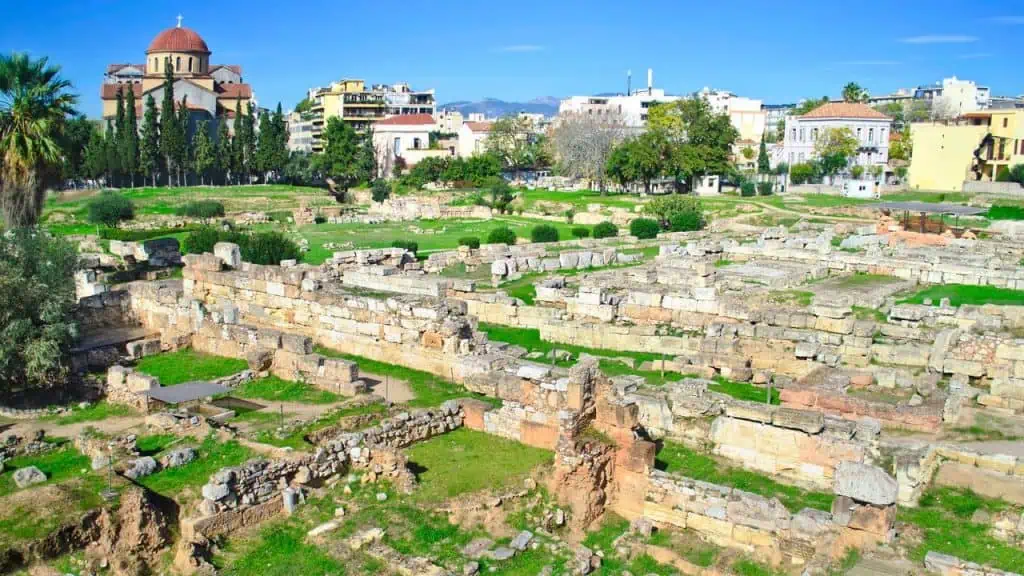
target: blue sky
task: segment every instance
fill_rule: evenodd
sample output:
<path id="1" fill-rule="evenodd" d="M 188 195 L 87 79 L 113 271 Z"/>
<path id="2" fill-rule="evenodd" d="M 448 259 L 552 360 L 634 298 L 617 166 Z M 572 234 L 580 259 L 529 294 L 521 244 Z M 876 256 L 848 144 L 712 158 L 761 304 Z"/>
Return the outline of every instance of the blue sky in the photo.
<path id="1" fill-rule="evenodd" d="M 151 39 L 183 13 L 185 25 L 201 33 L 213 52 L 212 63 L 241 64 L 262 105 L 293 105 L 309 87 L 343 77 L 359 77 L 371 82 L 408 82 L 417 88 L 436 88 L 439 102 L 490 97 L 514 100 L 625 90 L 625 71 L 632 68 L 634 87 L 646 82 L 646 69 L 654 68 L 655 85 L 679 94 L 708 85 L 778 104 L 809 96 L 837 95 L 845 81 L 857 81 L 875 94 L 932 82 L 951 75 L 975 80 L 1001 95 L 1024 94 L 1024 70 L 1020 58 L 1024 24 L 1024 2 L 1017 0 L 909 0 L 875 3 L 800 1 L 791 2 L 652 0 L 630 2 L 603 0 L 517 0 L 501 2 L 451 0 L 372 2 L 348 0 L 294 2 L 193 0 L 131 2 L 108 0 L 52 0 L 48 2 L 10 2 L 0 23 L 0 51 L 26 51 L 59 62 L 81 96 L 80 109 L 92 117 L 100 112 L 99 87 L 107 63 L 140 62 Z"/>

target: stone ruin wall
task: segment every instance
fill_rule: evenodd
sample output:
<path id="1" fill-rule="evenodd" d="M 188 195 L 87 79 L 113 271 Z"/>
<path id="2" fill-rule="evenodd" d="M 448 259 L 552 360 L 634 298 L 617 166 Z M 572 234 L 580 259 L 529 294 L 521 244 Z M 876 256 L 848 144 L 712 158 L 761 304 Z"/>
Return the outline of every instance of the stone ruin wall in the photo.
<path id="1" fill-rule="evenodd" d="M 387 298 L 357 295 L 345 292 L 330 281 L 323 281 L 319 271 L 305 267 L 288 268 L 240 264 L 240 270 L 224 270 L 223 259 L 207 254 L 202 256 L 187 256 L 184 274 L 184 298 L 203 310 L 225 310 L 227 315 L 237 315 L 237 323 L 259 329 L 266 328 L 310 337 L 314 343 L 343 352 L 426 371 L 461 381 L 477 367 L 464 359 L 473 352 L 475 334 L 461 304 L 436 299 L 397 294 Z"/>

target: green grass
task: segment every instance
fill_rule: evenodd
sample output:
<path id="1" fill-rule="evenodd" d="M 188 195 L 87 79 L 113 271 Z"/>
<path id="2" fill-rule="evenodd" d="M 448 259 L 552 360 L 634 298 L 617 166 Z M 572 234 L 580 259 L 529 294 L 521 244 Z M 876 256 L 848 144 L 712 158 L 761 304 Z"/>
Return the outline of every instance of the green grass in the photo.
<path id="1" fill-rule="evenodd" d="M 712 566 L 718 558 L 722 550 L 716 545 L 700 540 L 694 533 L 687 531 L 678 531 L 673 529 L 661 528 L 654 533 L 649 540 L 649 544 L 658 546 L 672 550 L 694 565 L 705 568 Z"/>
<path id="2" fill-rule="evenodd" d="M 469 397 L 473 397 L 492 404 L 496 406 L 500 404 L 500 400 L 472 393 L 460 385 L 439 376 L 426 372 L 373 360 L 359 356 L 343 353 L 323 347 L 316 347 L 315 352 L 328 357 L 339 358 L 349 360 L 358 364 L 359 370 L 380 376 L 387 376 L 407 382 L 415 395 L 414 399 L 407 404 L 411 407 L 435 407 L 448 400 Z"/>
<path id="3" fill-rule="evenodd" d="M 139 479 L 139 483 L 151 490 L 165 496 L 174 497 L 188 490 L 198 493 L 198 489 L 207 482 L 212 474 L 225 467 L 240 465 L 255 455 L 250 450 L 233 440 L 225 442 L 219 441 L 211 434 L 196 447 L 198 458 L 192 462 L 183 466 L 162 470 L 152 475 Z"/>
<path id="4" fill-rule="evenodd" d="M 1010 505 L 1004 501 L 981 497 L 970 490 L 944 487 L 930 489 L 921 497 L 918 508 L 901 508 L 898 515 L 900 521 L 917 526 L 923 533 L 922 542 L 911 551 L 911 558 L 920 562 L 929 550 L 952 555 L 973 562 L 1008 571 L 1019 571 L 1024 564 L 1024 550 L 994 538 L 990 533 L 990 524 L 975 523 L 970 520 L 975 511 L 984 510 L 993 513 L 1008 509 Z M 1019 517 L 1019 509 L 1013 513 Z"/>
<path id="5" fill-rule="evenodd" d="M 986 217 L 992 220 L 1024 220 L 1024 207 L 1011 205 L 994 205 L 989 208 Z"/>
<path id="6" fill-rule="evenodd" d="M 360 223 L 306 225 L 299 228 L 299 232 L 309 240 L 309 250 L 302 259 L 309 264 L 319 264 L 332 256 L 333 251 L 323 247 L 328 242 L 339 244 L 350 242 L 356 249 L 390 247 L 395 240 L 412 240 L 418 243 L 420 255 L 436 251 L 457 249 L 459 237 L 476 236 L 484 243 L 489 233 L 496 228 L 509 227 L 520 237 L 529 238 L 531 229 L 540 224 L 552 225 L 559 230 L 559 240 L 572 240 L 572 224 L 504 215 L 487 220 L 452 219 L 440 220 L 418 220 L 414 222 L 386 222 L 371 226 Z M 414 233 L 413 228 L 420 230 Z"/>
<path id="7" fill-rule="evenodd" d="M 729 265 L 733 264 L 733 261 L 726 259 L 719 259 L 715 261 L 714 265 L 716 268 L 720 268 L 729 266 Z"/>
<path id="8" fill-rule="evenodd" d="M 857 320 L 871 320 L 880 323 L 886 323 L 888 319 L 887 314 L 877 309 L 859 306 L 851 306 L 852 313 Z"/>
<path id="9" fill-rule="evenodd" d="M 133 410 L 127 406 L 111 404 L 105 401 L 91 404 L 83 409 L 75 406 L 69 414 L 47 416 L 41 420 L 52 422 L 57 425 L 65 425 L 78 423 L 104 420 L 110 418 L 132 416 L 138 414 Z"/>
<path id="10" fill-rule="evenodd" d="M 417 444 L 408 449 L 407 453 L 411 464 L 416 469 L 419 483 L 415 496 L 417 500 L 434 502 L 485 489 L 495 489 L 515 482 L 527 476 L 531 470 L 542 464 L 552 461 L 553 455 L 551 451 L 535 448 L 510 440 L 480 432 L 462 428 Z"/>
<path id="11" fill-rule="evenodd" d="M 768 292 L 768 301 L 779 304 L 790 304 L 805 307 L 810 306 L 813 300 L 814 293 L 809 291 L 793 290 L 779 290 Z"/>
<path id="12" fill-rule="evenodd" d="M 176 351 L 145 357 L 137 363 L 135 370 L 158 378 L 162 386 L 169 386 L 197 380 L 211 380 L 231 375 L 246 369 L 248 366 L 246 360 L 222 357 L 200 353 L 187 348 Z"/>
<path id="13" fill-rule="evenodd" d="M 179 440 L 178 436 L 171 434 L 154 434 L 150 435 L 139 436 L 136 441 L 136 446 L 140 454 L 152 456 L 161 453 L 172 445 L 177 444 Z"/>
<path id="14" fill-rule="evenodd" d="M 37 456 L 21 456 L 6 461 L 4 473 L 0 473 L 0 499 L 19 491 L 13 480 L 13 474 L 16 469 L 34 465 L 47 476 L 47 481 L 24 490 L 34 490 L 41 486 L 59 485 L 66 496 L 68 505 L 51 508 L 41 508 L 31 505 L 8 508 L 9 503 L 0 503 L 0 546 L 39 538 L 52 532 L 65 522 L 74 518 L 77 514 L 102 505 L 102 500 L 99 494 L 106 485 L 105 478 L 92 472 L 89 459 L 69 446 Z"/>
<path id="15" fill-rule="evenodd" d="M 293 402 L 307 404 L 328 404 L 343 401 L 343 397 L 328 391 L 319 389 L 310 384 L 301 382 L 287 381 L 275 376 L 269 376 L 264 378 L 250 381 L 237 387 L 233 390 L 232 395 L 241 398 L 256 399 L 274 402 Z"/>
<path id="16" fill-rule="evenodd" d="M 529 351 L 538 351 L 546 353 L 552 350 L 565 350 L 577 356 L 584 353 L 596 356 L 609 357 L 625 357 L 632 358 L 638 362 L 651 361 L 660 361 L 664 356 L 659 354 L 643 352 L 606 350 L 545 341 L 541 338 L 539 329 L 519 328 L 481 322 L 478 326 L 480 330 L 488 334 L 489 340 L 505 342 L 524 347 Z"/>
<path id="17" fill-rule="evenodd" d="M 933 305 L 937 306 L 943 298 L 949 298 L 951 307 L 958 307 L 962 305 L 982 305 L 986 304 L 1001 305 L 1024 305 L 1024 291 L 988 286 L 979 286 L 959 284 L 947 284 L 930 286 L 897 303 L 922 304 L 926 298 L 931 298 Z"/>
<path id="18" fill-rule="evenodd" d="M 710 456 L 702 454 L 676 443 L 665 441 L 656 457 L 656 467 L 667 472 L 677 474 L 697 480 L 724 485 L 770 498 L 777 497 L 790 512 L 795 513 L 805 508 L 812 508 L 826 511 L 830 510 L 834 495 L 830 493 L 807 491 L 793 486 L 780 483 L 763 474 L 723 465 Z"/>
<path id="19" fill-rule="evenodd" d="M 908 202 L 945 203 L 955 203 L 965 204 L 973 198 L 972 194 L 960 192 L 913 192 L 909 191 L 892 194 L 887 194 L 882 197 L 882 201 L 889 202 L 903 201 Z"/>
<path id="20" fill-rule="evenodd" d="M 530 306 L 534 305 L 536 296 L 536 287 L 533 281 L 522 283 L 517 282 L 517 284 L 513 286 L 505 288 L 506 292 L 508 296 L 521 299 L 525 305 Z"/>
<path id="21" fill-rule="evenodd" d="M 229 576 L 257 576 L 342 575 L 348 573 L 345 563 L 332 557 L 319 547 L 306 542 L 305 537 L 306 528 L 295 523 L 277 521 L 261 529 L 259 537 L 239 551 L 237 558 L 228 566 L 221 568 L 220 573 Z"/>
<path id="22" fill-rule="evenodd" d="M 738 576 L 785 576 L 786 572 L 777 571 L 766 565 L 748 558 L 744 558 L 734 562 L 731 566 L 732 572 Z"/>
<path id="23" fill-rule="evenodd" d="M 606 513 L 601 525 L 595 530 L 588 533 L 582 543 L 593 551 L 601 550 L 604 555 L 600 568 L 593 573 L 602 576 L 609 576 L 621 574 L 626 571 L 638 575 L 644 575 L 655 574 L 659 576 L 668 576 L 678 574 L 674 567 L 658 563 L 651 556 L 644 554 L 636 556 L 631 559 L 625 559 L 615 554 L 614 542 L 629 529 L 628 521 L 612 513 Z"/>
<path id="24" fill-rule="evenodd" d="M 520 189 L 516 192 L 527 210 L 533 210 L 537 202 L 552 202 L 572 204 L 576 212 L 586 211 L 587 204 L 599 204 L 605 207 L 612 207 L 625 208 L 631 210 L 642 202 L 639 196 L 626 194 L 607 194 L 603 195 L 597 191 L 587 190 L 563 192 L 545 189 Z"/>
<path id="25" fill-rule="evenodd" d="M 736 399 L 761 403 L 765 403 L 769 393 L 767 387 L 758 386 L 750 383 L 732 381 L 721 377 L 717 377 L 714 383 L 707 388 L 712 391 L 728 395 Z M 780 404 L 779 390 L 775 387 L 771 388 L 770 404 L 775 405 Z"/>

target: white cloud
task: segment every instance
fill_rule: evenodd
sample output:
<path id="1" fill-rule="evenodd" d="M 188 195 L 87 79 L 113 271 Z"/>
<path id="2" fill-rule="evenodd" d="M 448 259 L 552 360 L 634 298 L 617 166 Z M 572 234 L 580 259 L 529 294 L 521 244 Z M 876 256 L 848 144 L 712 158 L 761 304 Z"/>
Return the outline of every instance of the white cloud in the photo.
<path id="1" fill-rule="evenodd" d="M 978 53 L 971 53 L 959 55 L 957 59 L 966 60 L 973 60 L 984 59 L 992 57 L 993 55 L 992 53 L 984 52 L 980 52 Z"/>
<path id="2" fill-rule="evenodd" d="M 934 34 L 932 35 L 925 35 L 902 38 L 899 42 L 907 44 L 953 44 L 972 43 L 978 41 L 977 37 L 966 35 L 946 35 Z"/>
<path id="3" fill-rule="evenodd" d="M 514 53 L 538 52 L 544 50 L 545 46 L 530 44 L 519 44 L 515 45 L 508 45 L 499 47 L 495 50 L 499 52 Z"/>

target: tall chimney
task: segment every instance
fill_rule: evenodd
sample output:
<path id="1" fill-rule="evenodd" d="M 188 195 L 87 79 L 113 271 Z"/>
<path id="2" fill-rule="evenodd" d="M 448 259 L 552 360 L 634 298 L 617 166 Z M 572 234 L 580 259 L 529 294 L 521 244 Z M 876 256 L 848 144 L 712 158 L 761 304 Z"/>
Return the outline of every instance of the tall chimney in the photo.
<path id="1" fill-rule="evenodd" d="M 648 90 L 649 94 L 651 94 L 653 89 L 653 69 L 649 67 L 648 72 L 648 82 L 647 80 Z"/>
<path id="2" fill-rule="evenodd" d="M 631 95 L 631 69 L 627 71 L 627 90 L 626 94 L 627 96 Z"/>

